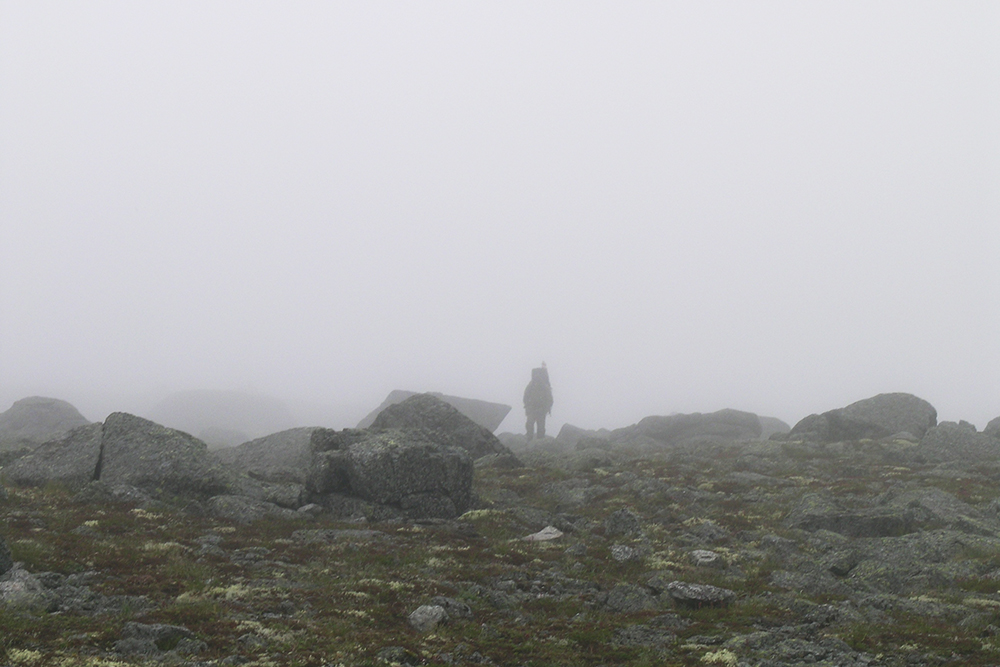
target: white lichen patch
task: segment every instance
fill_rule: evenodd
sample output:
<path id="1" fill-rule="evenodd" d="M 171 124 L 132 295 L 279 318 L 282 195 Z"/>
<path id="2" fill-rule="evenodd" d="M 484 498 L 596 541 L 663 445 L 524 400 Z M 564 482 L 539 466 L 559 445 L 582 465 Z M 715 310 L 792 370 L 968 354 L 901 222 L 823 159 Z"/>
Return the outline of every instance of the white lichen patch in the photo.
<path id="1" fill-rule="evenodd" d="M 371 599 L 372 596 L 370 594 L 360 591 L 351 590 L 349 591 L 345 591 L 344 594 L 350 597 L 361 600 L 366 600 Z"/>
<path id="2" fill-rule="evenodd" d="M 148 511 L 141 508 L 136 508 L 129 511 L 136 518 L 148 520 L 152 520 L 161 518 L 160 514 Z"/>
<path id="3" fill-rule="evenodd" d="M 148 542 L 141 547 L 143 551 L 161 553 L 175 551 L 181 552 L 190 551 L 188 547 L 176 542 L 164 542 L 160 543 L 154 542 Z"/>
<path id="4" fill-rule="evenodd" d="M 252 595 L 252 590 L 241 584 L 234 584 L 227 587 L 212 587 L 206 594 L 211 597 L 220 597 L 229 600 L 235 600 L 246 599 Z"/>
<path id="5" fill-rule="evenodd" d="M 726 667 L 736 667 L 738 663 L 737 655 L 728 649 L 720 649 L 720 650 L 707 653 L 701 657 L 700 661 L 708 664 L 723 665 Z"/>
<path id="6" fill-rule="evenodd" d="M 13 648 L 7 650 L 7 660 L 12 665 L 34 665 L 41 664 L 42 656 L 40 652 L 28 649 L 19 649 Z"/>
<path id="7" fill-rule="evenodd" d="M 966 605 L 991 608 L 996 608 L 1000 607 L 1000 601 L 992 599 L 980 598 L 965 598 L 962 602 Z"/>

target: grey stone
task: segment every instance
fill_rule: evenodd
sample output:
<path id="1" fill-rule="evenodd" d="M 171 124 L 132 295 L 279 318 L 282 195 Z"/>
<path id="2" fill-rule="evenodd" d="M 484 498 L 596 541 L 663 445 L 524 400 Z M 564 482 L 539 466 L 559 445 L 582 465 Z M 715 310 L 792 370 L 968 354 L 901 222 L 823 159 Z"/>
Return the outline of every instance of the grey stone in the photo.
<path id="1" fill-rule="evenodd" d="M 691 560 L 694 565 L 700 567 L 724 567 L 725 563 L 718 553 L 710 550 L 693 550 L 690 554 Z"/>
<path id="2" fill-rule="evenodd" d="M 39 446 L 29 454 L 18 459 L 4 469 L 4 476 L 13 485 L 40 487 L 52 482 L 65 485 L 71 489 L 79 489 L 97 478 L 100 459 L 103 428 L 101 422 L 72 429 L 63 439 L 51 441 Z"/>
<path id="3" fill-rule="evenodd" d="M 731 590 L 705 584 L 699 584 L 677 581 L 672 581 L 667 586 L 667 593 L 679 606 L 696 608 L 704 606 L 717 607 L 727 606 L 736 599 L 736 593 Z"/>
<path id="4" fill-rule="evenodd" d="M 213 450 L 212 456 L 235 471 L 246 473 L 253 478 L 268 482 L 306 484 L 312 459 L 311 437 L 318 428 L 312 427 L 290 429 L 265 436 L 233 447 Z"/>
<path id="5" fill-rule="evenodd" d="M 471 607 L 467 604 L 450 597 L 442 596 L 437 596 L 431 599 L 431 604 L 442 607 L 445 611 L 449 619 L 461 619 L 465 620 L 472 619 L 473 615 Z"/>
<path id="6" fill-rule="evenodd" d="M 917 447 L 910 449 L 909 456 L 934 462 L 949 461 L 976 462 L 995 461 L 1000 459 L 1000 439 L 984 433 L 978 433 L 972 428 L 951 422 L 942 422 L 941 424 L 928 430 Z"/>
<path id="7" fill-rule="evenodd" d="M 226 492 L 231 479 L 214 460 L 209 457 L 206 444 L 187 434 L 126 413 L 112 413 L 104 422 L 102 444 L 102 457 L 97 478 L 110 484 L 126 484 L 140 488 L 155 495 L 161 495 L 205 498 Z"/>
<path id="8" fill-rule="evenodd" d="M 642 533 L 641 517 L 627 507 L 616 511 L 607 517 L 604 523 L 605 534 L 607 537 L 628 536 L 634 536 Z"/>
<path id="9" fill-rule="evenodd" d="M 795 425 L 789 433 L 790 438 L 798 437 L 823 442 L 851 441 L 884 438 L 900 432 L 908 432 L 920 438 L 931 428 L 937 424 L 937 412 L 930 403 L 911 394 L 903 393 L 885 393 L 853 403 L 845 407 L 806 417 Z"/>
<path id="10" fill-rule="evenodd" d="M 508 405 L 467 398 L 446 395 L 435 392 L 429 394 L 452 406 L 468 418 L 492 433 L 498 428 L 512 408 Z M 367 428 L 372 426 L 378 416 L 389 406 L 398 404 L 419 393 L 401 390 L 393 390 L 381 404 L 358 424 L 358 428 Z"/>
<path id="11" fill-rule="evenodd" d="M 6 607 L 25 610 L 38 611 L 48 609 L 51 599 L 42 583 L 37 578 L 22 567 L 20 563 L 14 563 L 12 567 L 0 576 L 0 607 Z"/>
<path id="12" fill-rule="evenodd" d="M 408 616 L 408 621 L 409 625 L 419 632 L 426 633 L 433 631 L 437 626 L 448 619 L 448 614 L 442 606 L 438 605 L 421 605 Z"/>
<path id="13" fill-rule="evenodd" d="M 351 494 L 376 503 L 399 506 L 406 502 L 411 504 L 419 517 L 451 518 L 465 512 L 471 501 L 473 464 L 465 449 L 440 445 L 425 439 L 419 431 L 388 430 L 369 433 L 363 441 L 352 444 L 347 451 L 348 457 L 347 479 Z M 430 510 L 431 514 L 418 514 Z"/>
<path id="14" fill-rule="evenodd" d="M 629 562 L 639 560 L 642 558 L 642 551 L 630 545 L 618 544 L 613 544 L 610 550 L 612 559 L 620 563 Z"/>
<path id="15" fill-rule="evenodd" d="M 311 518 L 309 515 L 297 512 L 268 502 L 237 495 L 219 495 L 206 500 L 206 508 L 210 516 L 226 519 L 243 524 L 249 524 L 266 517 L 303 520 Z"/>
<path id="16" fill-rule="evenodd" d="M 298 509 L 306 504 L 306 491 L 304 485 L 295 483 L 277 483 L 265 481 L 250 477 L 240 477 L 231 483 L 230 487 L 234 494 L 242 495 L 252 499 L 266 502 L 290 509 Z"/>
<path id="17" fill-rule="evenodd" d="M 439 444 L 465 449 L 474 460 L 486 455 L 501 454 L 512 457 L 512 452 L 497 439 L 490 429 L 485 428 L 463 414 L 453 406 L 431 394 L 416 394 L 399 403 L 387 407 L 375 419 L 371 425 L 371 429 L 421 429 L 430 435 L 429 439 Z"/>
<path id="18" fill-rule="evenodd" d="M 95 480 L 82 488 L 72 498 L 73 502 L 82 504 L 91 503 L 106 503 L 113 502 L 134 504 L 143 508 L 152 506 L 156 504 L 152 497 L 141 489 L 133 486 L 122 484 L 111 485 L 99 480 Z"/>
<path id="19" fill-rule="evenodd" d="M 888 537 L 899 536 L 914 532 L 920 528 L 922 515 L 909 508 L 879 507 L 855 509 L 845 509 L 831 497 L 821 494 L 805 494 L 786 519 L 786 526 L 809 531 L 825 530 L 851 537 Z"/>
<path id="20" fill-rule="evenodd" d="M 779 418 L 763 416 L 758 416 L 761 426 L 761 430 L 760 439 L 765 440 L 776 434 L 786 434 L 790 432 L 791 426 Z"/>
<path id="21" fill-rule="evenodd" d="M 74 406 L 63 400 L 43 397 L 29 397 L 17 401 L 7 410 L 0 414 L 0 450 L 25 446 L 32 447 L 49 441 L 63 438 L 73 429 L 89 423 Z"/>
<path id="22" fill-rule="evenodd" d="M 1000 417 L 996 417 L 989 422 L 982 432 L 984 434 L 996 438 L 1000 438 Z"/>

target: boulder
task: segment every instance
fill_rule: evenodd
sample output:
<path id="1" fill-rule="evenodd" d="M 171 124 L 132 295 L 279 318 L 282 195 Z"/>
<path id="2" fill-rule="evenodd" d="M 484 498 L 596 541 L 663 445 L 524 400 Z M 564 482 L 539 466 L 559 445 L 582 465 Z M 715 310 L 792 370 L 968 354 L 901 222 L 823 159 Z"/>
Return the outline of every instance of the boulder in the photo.
<path id="1" fill-rule="evenodd" d="M 384 431 L 352 446 L 349 451 L 348 481 L 353 494 L 370 501 L 414 510 L 417 515 L 427 516 L 428 506 L 435 506 L 430 515 L 448 518 L 458 516 L 467 510 L 471 501 L 473 467 L 471 458 L 465 450 L 424 440 L 405 431 Z"/>
<path id="2" fill-rule="evenodd" d="M 104 421 L 101 458 L 96 478 L 111 485 L 124 484 L 137 487 L 157 495 L 167 495 L 204 498 L 225 493 L 231 479 L 214 460 L 209 457 L 206 444 L 190 435 L 126 413 L 113 413 Z"/>
<path id="3" fill-rule="evenodd" d="M 3 470 L 5 478 L 14 485 L 40 487 L 51 482 L 61 484 L 73 489 L 81 488 L 97 478 L 101 451 L 103 426 L 100 422 L 75 428 L 62 439 L 48 442 L 39 446 L 29 454 L 16 460 Z"/>
<path id="4" fill-rule="evenodd" d="M 0 576 L 0 609 L 5 607 L 24 610 L 37 611 L 47 610 L 51 604 L 51 598 L 40 580 L 24 568 L 21 563 L 14 563 L 10 569 Z"/>
<path id="5" fill-rule="evenodd" d="M 997 418 L 992 419 L 983 430 L 982 433 L 990 436 L 996 438 L 1000 438 L 1000 417 L 995 417 Z"/>
<path id="6" fill-rule="evenodd" d="M 311 437 L 316 428 L 305 427 L 291 429 L 268 435 L 234 447 L 212 450 L 212 456 L 232 470 L 245 473 L 253 478 L 272 483 L 305 483 L 312 458 Z"/>
<path id="7" fill-rule="evenodd" d="M 440 624 L 448 620 L 449 616 L 443 607 L 439 605 L 422 605 L 408 615 L 408 622 L 411 627 L 417 631 L 423 633 L 427 633 L 433 630 Z"/>
<path id="8" fill-rule="evenodd" d="M 789 437 L 826 442 L 850 441 L 885 438 L 897 433 L 906 432 L 920 438 L 938 422 L 935 408 L 925 400 L 908 393 L 885 393 L 853 403 L 845 407 L 806 417 L 796 424 L 789 433 Z"/>
<path id="9" fill-rule="evenodd" d="M 676 414 L 668 416 L 648 416 L 633 426 L 611 432 L 612 439 L 619 440 L 625 438 L 638 436 L 651 439 L 670 446 L 709 441 L 734 441 L 761 438 L 762 424 L 756 414 L 730 409 L 724 409 L 711 413 Z"/>
<path id="10" fill-rule="evenodd" d="M 10 449 L 25 446 L 34 446 L 64 437 L 73 429 L 89 423 L 74 406 L 64 400 L 42 397 L 29 397 L 17 401 L 6 411 L 0 414 L 0 449 Z"/>
<path id="11" fill-rule="evenodd" d="M 1000 457 L 1000 439 L 983 433 L 977 433 L 973 428 L 950 422 L 944 422 L 928 430 L 917 447 L 912 448 L 909 453 L 912 457 L 933 462 L 956 461 L 972 462 L 997 461 Z"/>
<path id="12" fill-rule="evenodd" d="M 323 495 L 345 493 L 371 502 L 398 507 L 410 516 L 450 518 L 460 515 L 469 507 L 472 495 L 473 462 L 466 450 L 432 441 L 426 432 L 419 429 L 391 429 L 375 431 L 348 429 L 339 432 L 319 428 L 312 436 L 314 461 L 307 487 L 315 502 L 322 502 Z"/>
<path id="13" fill-rule="evenodd" d="M 440 398 L 430 394 L 416 394 L 399 403 L 386 407 L 372 422 L 371 429 L 405 429 L 410 428 L 423 429 L 429 433 L 433 441 L 443 445 L 464 448 L 473 459 L 492 454 L 511 454 L 510 450 L 502 444 L 490 430 L 480 425 Z"/>
<path id="14" fill-rule="evenodd" d="M 908 508 L 886 507 L 851 509 L 844 508 L 833 498 L 824 494 L 806 494 L 785 520 L 786 527 L 812 532 L 823 530 L 854 538 L 896 537 L 918 531 L 924 514 Z"/>
<path id="15" fill-rule="evenodd" d="M 557 441 L 564 443 L 571 448 L 577 447 L 581 441 L 586 441 L 589 446 L 593 446 L 594 441 L 600 441 L 609 442 L 610 432 L 605 429 L 595 430 L 586 429 L 566 423 L 561 428 L 556 438 Z"/>
<path id="16" fill-rule="evenodd" d="M 498 428 L 512 408 L 508 405 L 467 398 L 446 395 L 434 392 L 430 394 L 454 407 L 465 416 L 492 433 Z M 388 407 L 402 402 L 419 393 L 403 390 L 393 390 L 383 402 L 383 403 L 370 413 L 358 424 L 358 428 L 367 428 L 372 426 L 378 416 Z"/>

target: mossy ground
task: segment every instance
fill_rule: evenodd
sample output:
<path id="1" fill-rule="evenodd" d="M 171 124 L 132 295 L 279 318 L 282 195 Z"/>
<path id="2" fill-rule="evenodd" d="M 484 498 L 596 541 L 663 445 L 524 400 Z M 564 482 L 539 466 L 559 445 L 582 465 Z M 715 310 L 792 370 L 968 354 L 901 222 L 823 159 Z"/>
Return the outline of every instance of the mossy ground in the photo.
<path id="1" fill-rule="evenodd" d="M 834 458 L 795 450 L 788 459 L 784 485 L 741 494 L 724 475 L 734 470 L 735 452 L 680 464 L 667 457 L 633 460 L 605 470 L 571 473 L 547 466 L 506 471 L 477 470 L 476 489 L 484 505 L 455 524 L 374 524 L 386 538 L 309 543 L 292 535 L 302 529 L 356 529 L 360 526 L 321 519 L 307 522 L 263 521 L 243 526 L 174 509 L 143 510 L 126 504 L 86 505 L 74 503 L 66 489 L 9 489 L 10 497 L 0 505 L 0 527 L 14 555 L 30 572 L 97 573 L 90 588 L 105 595 L 143 595 L 153 602 L 153 611 L 96 615 L 0 610 L 0 665 L 112 666 L 143 661 L 114 656 L 113 649 L 126 621 L 183 625 L 208 645 L 194 660 L 212 664 L 237 655 L 250 667 L 310 667 L 375 664 L 379 649 L 398 645 L 427 664 L 462 663 L 476 652 L 499 665 L 725 665 L 737 653 L 722 651 L 720 643 L 736 635 L 769 630 L 797 622 L 788 596 L 816 604 L 837 603 L 837 599 L 773 589 L 769 575 L 782 567 L 781 560 L 754 550 L 730 548 L 725 541 L 712 547 L 740 570 L 741 576 L 690 564 L 688 536 L 700 524 L 710 520 L 731 535 L 748 532 L 791 535 L 781 524 L 793 503 L 805 493 L 827 489 L 845 500 L 877 494 L 904 479 L 942 488 L 970 503 L 985 504 L 999 495 L 987 471 L 970 479 L 926 477 L 922 469 L 882 463 L 839 472 Z M 887 610 L 884 622 L 832 625 L 823 631 L 887 665 L 912 663 L 913 654 L 940 664 L 995 665 L 1000 661 L 998 582 L 984 574 L 927 594 L 979 609 L 980 622 L 964 625 Z M 669 578 L 728 587 L 740 596 L 730 607 L 612 613 L 595 604 L 593 595 L 552 595 L 546 582 L 562 577 L 606 591 L 619 584 L 641 585 L 657 571 Z M 601 522 L 623 506 L 637 512 L 644 520 L 644 558 L 619 564 L 613 557 Z M 528 543 L 518 538 L 536 530 L 499 498 L 551 512 L 568 512 L 588 526 L 554 542 Z M 473 607 L 473 620 L 455 620 L 426 635 L 409 628 L 406 615 L 438 594 L 458 598 Z M 657 648 L 615 646 L 612 638 L 624 626 L 647 623 L 668 611 L 682 619 L 675 643 Z M 544 488 L 571 479 L 602 489 L 594 499 L 568 510 Z M 475 591 L 506 579 L 532 593 L 510 606 L 491 603 Z M 1000 562 L 998 553 L 963 553 L 983 572 Z M 203 537 L 215 534 L 220 551 L 205 551 Z M 587 549 L 566 551 L 582 543 Z"/>

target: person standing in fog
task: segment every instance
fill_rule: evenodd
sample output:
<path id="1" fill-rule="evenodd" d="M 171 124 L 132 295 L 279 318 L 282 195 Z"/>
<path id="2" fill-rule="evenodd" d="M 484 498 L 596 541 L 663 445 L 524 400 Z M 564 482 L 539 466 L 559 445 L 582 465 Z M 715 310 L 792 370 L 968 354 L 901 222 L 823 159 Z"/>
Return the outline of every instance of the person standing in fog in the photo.
<path id="1" fill-rule="evenodd" d="M 545 423 L 546 415 L 551 413 L 553 402 L 552 392 L 546 365 L 543 361 L 541 367 L 532 369 L 532 377 L 524 392 L 524 406 L 527 419 L 526 425 L 527 439 L 531 441 L 535 436 L 535 426 L 537 423 L 537 436 L 540 438 L 545 436 Z"/>

